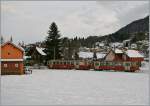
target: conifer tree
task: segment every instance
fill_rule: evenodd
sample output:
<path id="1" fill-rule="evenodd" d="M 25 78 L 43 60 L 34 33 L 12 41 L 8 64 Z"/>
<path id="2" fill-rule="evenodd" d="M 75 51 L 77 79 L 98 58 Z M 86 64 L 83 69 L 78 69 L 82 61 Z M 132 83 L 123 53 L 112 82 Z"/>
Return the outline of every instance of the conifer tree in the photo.
<path id="1" fill-rule="evenodd" d="M 45 47 L 46 45 L 45 49 L 46 55 L 47 53 L 46 60 L 55 59 L 60 59 L 61 57 L 61 49 L 60 51 L 61 47 L 60 49 L 61 45 L 61 41 L 59 32 L 56 24 L 54 23 L 56 22 L 52 22 L 52 23 L 49 28 L 48 35 L 45 41 Z"/>

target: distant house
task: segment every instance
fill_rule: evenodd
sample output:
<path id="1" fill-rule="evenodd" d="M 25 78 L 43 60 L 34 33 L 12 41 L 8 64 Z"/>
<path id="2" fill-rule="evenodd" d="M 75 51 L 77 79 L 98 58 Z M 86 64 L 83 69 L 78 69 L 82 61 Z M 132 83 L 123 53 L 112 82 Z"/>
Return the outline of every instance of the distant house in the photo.
<path id="1" fill-rule="evenodd" d="M 15 74 L 24 74 L 24 70 L 23 67 L 24 67 L 23 63 L 24 49 L 18 46 L 11 42 L 7 42 L 1 45 L 1 73 L 2 75 Z"/>
<path id="2" fill-rule="evenodd" d="M 131 43 L 131 49 L 137 49 L 137 44 L 133 43 L 132 45 Z"/>
<path id="3" fill-rule="evenodd" d="M 107 61 L 123 61 L 122 56 L 123 55 L 123 51 L 119 49 L 111 49 L 105 57 L 104 60 Z"/>
<path id="4" fill-rule="evenodd" d="M 33 51 L 32 49 L 31 58 L 33 60 L 33 64 L 38 64 L 46 62 L 45 61 L 45 59 L 46 53 L 43 51 L 44 49 L 45 48 L 35 47 Z"/>

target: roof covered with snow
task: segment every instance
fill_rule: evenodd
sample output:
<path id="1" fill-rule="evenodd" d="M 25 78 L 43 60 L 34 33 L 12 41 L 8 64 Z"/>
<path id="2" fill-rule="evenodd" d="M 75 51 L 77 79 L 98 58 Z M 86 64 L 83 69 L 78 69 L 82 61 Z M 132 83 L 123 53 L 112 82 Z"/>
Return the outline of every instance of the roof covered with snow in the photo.
<path id="1" fill-rule="evenodd" d="M 114 51 L 116 54 L 120 54 L 124 52 L 123 51 L 119 49 L 115 49 Z"/>
<path id="2" fill-rule="evenodd" d="M 87 58 L 93 58 L 93 52 L 84 52 L 80 51 L 79 53 L 79 57 L 82 58 L 86 59 Z M 101 53 L 96 53 L 98 59 L 103 58 L 105 58 L 103 57 L 107 54 Z"/>
<path id="3" fill-rule="evenodd" d="M 143 58 L 144 57 L 139 51 L 135 50 L 128 50 L 124 52 L 126 53 L 126 55 L 130 57 L 142 57 Z"/>
<path id="4" fill-rule="evenodd" d="M 0 46 L 4 46 L 9 43 L 10 44 L 19 49 L 22 51 L 24 51 L 24 50 L 21 46 L 17 45 L 14 43 L 10 41 L 8 41 L 4 43 Z"/>
<path id="5" fill-rule="evenodd" d="M 46 56 L 46 53 L 42 51 L 45 49 L 43 48 L 36 47 L 36 49 L 38 52 L 39 53 L 44 56 L 45 54 Z"/>
<path id="6" fill-rule="evenodd" d="M 110 46 L 112 47 L 123 46 L 123 43 L 115 42 L 116 43 L 111 43 Z"/>

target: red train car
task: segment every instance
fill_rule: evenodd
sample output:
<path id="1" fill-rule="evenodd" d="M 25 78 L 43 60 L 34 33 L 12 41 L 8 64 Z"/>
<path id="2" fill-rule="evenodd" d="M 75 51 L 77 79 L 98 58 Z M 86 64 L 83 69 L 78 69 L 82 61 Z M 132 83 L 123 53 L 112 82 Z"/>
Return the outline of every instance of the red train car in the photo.
<path id="1" fill-rule="evenodd" d="M 140 67 L 138 62 L 124 61 L 117 61 L 119 62 L 115 61 L 114 62 L 108 61 L 98 61 L 94 62 L 94 69 L 97 70 L 107 70 L 122 71 L 134 72 L 140 69 L 138 68 Z"/>
<path id="2" fill-rule="evenodd" d="M 51 69 L 74 69 L 75 65 L 74 67 L 74 61 L 72 60 L 50 60 L 52 61 L 48 61 L 48 67 Z"/>
<path id="3" fill-rule="evenodd" d="M 80 70 L 87 70 L 91 69 L 92 66 L 92 62 L 91 61 L 79 60 L 75 62 L 75 69 Z"/>

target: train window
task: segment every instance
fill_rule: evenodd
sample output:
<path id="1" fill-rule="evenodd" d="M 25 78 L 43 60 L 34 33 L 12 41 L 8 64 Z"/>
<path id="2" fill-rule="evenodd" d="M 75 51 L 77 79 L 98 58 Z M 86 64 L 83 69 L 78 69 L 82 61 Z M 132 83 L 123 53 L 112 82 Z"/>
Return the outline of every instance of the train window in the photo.
<path id="1" fill-rule="evenodd" d="M 130 66 L 130 63 L 126 63 L 126 66 Z"/>
<path id="2" fill-rule="evenodd" d="M 101 62 L 100 65 L 103 66 L 104 64 L 104 62 Z"/>
<path id="3" fill-rule="evenodd" d="M 109 62 L 109 65 L 112 66 L 112 62 Z"/>
<path id="4" fill-rule="evenodd" d="M 118 63 L 119 66 L 122 66 L 122 63 Z"/>
<path id="5" fill-rule="evenodd" d="M 109 62 L 106 62 L 107 67 L 109 64 L 110 66 Z"/>
<path id="6" fill-rule="evenodd" d="M 97 62 L 94 64 L 97 66 L 99 66 L 99 63 Z"/>

